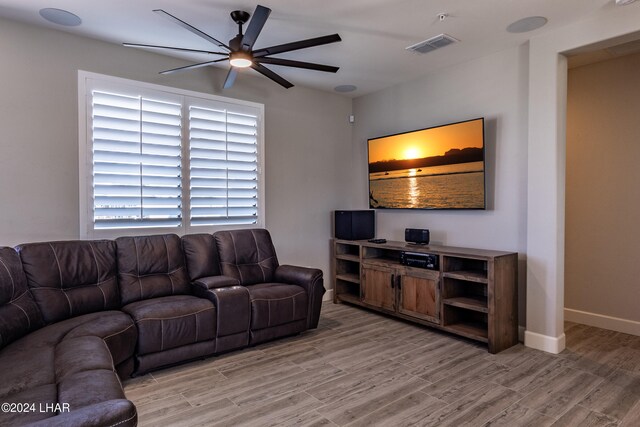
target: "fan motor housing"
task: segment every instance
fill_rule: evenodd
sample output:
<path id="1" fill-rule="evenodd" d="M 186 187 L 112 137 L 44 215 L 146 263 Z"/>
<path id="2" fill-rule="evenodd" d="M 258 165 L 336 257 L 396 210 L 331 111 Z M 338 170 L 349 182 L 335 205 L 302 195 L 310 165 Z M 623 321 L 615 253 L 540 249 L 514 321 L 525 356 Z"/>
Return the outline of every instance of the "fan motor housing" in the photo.
<path id="1" fill-rule="evenodd" d="M 229 47 L 230 47 L 232 51 L 237 51 L 241 49 L 243 36 L 239 33 L 236 37 L 232 38 L 229 42 Z"/>

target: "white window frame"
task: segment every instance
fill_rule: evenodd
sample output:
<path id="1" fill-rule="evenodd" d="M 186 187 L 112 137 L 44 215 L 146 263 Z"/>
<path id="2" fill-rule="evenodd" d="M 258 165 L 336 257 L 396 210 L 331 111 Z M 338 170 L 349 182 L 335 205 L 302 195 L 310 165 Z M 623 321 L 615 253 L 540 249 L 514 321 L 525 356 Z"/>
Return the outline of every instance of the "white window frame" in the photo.
<path id="1" fill-rule="evenodd" d="M 79 230 L 81 239 L 107 239 L 125 235 L 143 235 L 169 233 L 181 235 L 195 233 L 211 233 L 221 229 L 264 228 L 266 223 L 265 217 L 264 130 L 264 104 L 247 101 L 132 80 L 79 70 L 78 76 L 79 172 Z M 91 127 L 91 92 L 93 88 L 103 90 L 124 91 L 128 93 L 134 91 L 142 95 L 147 94 L 154 96 L 159 92 L 163 92 L 164 100 L 179 100 L 183 106 L 192 104 L 201 100 L 204 105 L 211 101 L 235 106 L 242 110 L 249 108 L 258 110 L 257 142 L 258 176 L 258 212 L 256 224 L 246 225 L 189 225 L 190 208 L 189 193 L 189 143 L 188 132 L 182 132 L 181 154 L 182 158 L 182 224 L 178 227 L 154 227 L 97 229 L 93 228 L 93 181 Z M 188 128 L 188 114 L 183 114 L 182 121 L 183 130 Z"/>

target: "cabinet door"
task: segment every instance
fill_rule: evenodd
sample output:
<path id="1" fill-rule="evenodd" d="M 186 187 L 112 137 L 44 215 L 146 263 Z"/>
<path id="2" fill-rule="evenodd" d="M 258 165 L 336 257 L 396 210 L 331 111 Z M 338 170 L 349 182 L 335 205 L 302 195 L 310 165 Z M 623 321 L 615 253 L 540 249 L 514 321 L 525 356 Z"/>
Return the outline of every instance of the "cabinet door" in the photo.
<path id="1" fill-rule="evenodd" d="M 395 275 L 393 269 L 380 266 L 363 265 L 362 270 L 362 278 L 361 289 L 363 302 L 372 306 L 392 311 L 395 311 Z"/>
<path id="2" fill-rule="evenodd" d="M 440 318 L 439 307 L 440 303 L 439 286 L 439 274 L 435 272 L 413 272 L 405 271 L 400 277 L 398 286 L 399 290 L 399 301 L 398 312 L 403 314 L 437 323 L 440 323 Z"/>

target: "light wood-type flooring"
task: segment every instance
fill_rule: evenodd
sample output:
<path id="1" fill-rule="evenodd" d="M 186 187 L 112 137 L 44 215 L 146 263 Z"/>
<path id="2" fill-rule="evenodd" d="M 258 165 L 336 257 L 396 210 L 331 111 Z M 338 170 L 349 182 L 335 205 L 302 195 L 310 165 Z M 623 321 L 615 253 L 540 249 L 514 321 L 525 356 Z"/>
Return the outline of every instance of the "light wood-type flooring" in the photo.
<path id="1" fill-rule="evenodd" d="M 138 407 L 140 425 L 157 426 L 318 426 L 322 425 L 391 426 L 640 426 L 640 337 L 570 323 L 566 325 L 567 349 L 559 355 L 552 355 L 518 345 L 496 355 L 489 354 L 484 346 L 458 337 L 401 321 L 344 304 L 324 303 L 319 328 L 293 337 L 155 372 L 125 382 L 125 393 Z"/>

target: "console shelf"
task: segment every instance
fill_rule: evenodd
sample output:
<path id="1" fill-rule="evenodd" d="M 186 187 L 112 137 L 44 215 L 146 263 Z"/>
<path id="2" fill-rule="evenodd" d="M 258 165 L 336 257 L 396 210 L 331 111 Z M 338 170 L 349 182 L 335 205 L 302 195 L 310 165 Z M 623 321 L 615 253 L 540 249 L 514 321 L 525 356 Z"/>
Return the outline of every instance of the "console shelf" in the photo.
<path id="1" fill-rule="evenodd" d="M 355 262 L 359 262 L 360 260 L 359 256 L 355 255 L 346 254 L 342 254 L 340 255 L 336 255 L 336 258 L 339 259 Z"/>
<path id="2" fill-rule="evenodd" d="M 481 283 L 488 283 L 488 279 L 487 276 L 486 271 L 456 271 L 454 272 L 444 272 L 443 277 L 455 278 L 457 279 L 471 281 Z"/>
<path id="3" fill-rule="evenodd" d="M 335 303 L 347 303 L 378 311 L 420 324 L 433 327 L 487 344 L 489 352 L 497 353 L 516 344 L 518 339 L 517 316 L 517 253 L 431 245 L 418 247 L 401 242 L 390 241 L 383 244 L 377 244 L 366 241 L 337 240 L 333 240 L 332 272 Z M 402 251 L 435 255 L 438 259 L 438 268 L 434 270 L 403 265 L 400 261 Z"/>
<path id="4" fill-rule="evenodd" d="M 336 277 L 337 280 L 341 280 L 351 282 L 357 284 L 361 283 L 360 282 L 360 278 L 358 274 L 338 274 Z"/>
<path id="5" fill-rule="evenodd" d="M 443 304 L 462 308 L 480 312 L 484 313 L 488 313 L 487 300 L 488 299 L 480 297 L 472 296 L 466 296 L 462 297 L 456 297 L 443 299 Z"/>
<path id="6" fill-rule="evenodd" d="M 444 329 L 450 332 L 472 339 L 483 342 L 488 343 L 487 325 L 483 323 L 475 322 L 477 323 L 468 322 L 466 323 L 459 323 L 447 325 Z"/>

